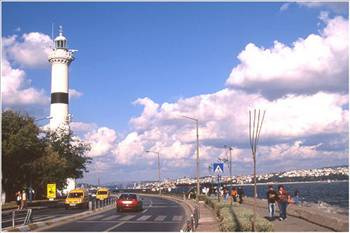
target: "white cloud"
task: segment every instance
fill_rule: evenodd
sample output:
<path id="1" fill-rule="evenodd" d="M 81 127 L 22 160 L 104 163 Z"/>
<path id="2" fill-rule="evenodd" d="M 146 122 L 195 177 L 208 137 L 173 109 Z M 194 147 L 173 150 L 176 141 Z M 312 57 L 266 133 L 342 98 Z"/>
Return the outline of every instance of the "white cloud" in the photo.
<path id="1" fill-rule="evenodd" d="M 83 93 L 78 91 L 74 89 L 69 89 L 69 97 L 72 98 L 78 98 L 82 96 L 83 94 Z"/>
<path id="2" fill-rule="evenodd" d="M 71 122 L 70 125 L 71 130 L 74 132 L 87 132 L 92 131 L 96 129 L 97 129 L 97 124 L 95 123 L 76 122 Z"/>
<path id="3" fill-rule="evenodd" d="M 31 80 L 26 78 L 26 74 L 23 69 L 15 68 L 11 67 L 10 63 L 7 61 L 6 57 L 3 56 L 2 65 L 1 89 L 3 105 L 6 107 L 17 106 L 40 105 L 49 105 L 49 97 L 45 93 L 43 89 L 39 90 L 31 87 Z"/>
<path id="4" fill-rule="evenodd" d="M 248 110 L 261 107 L 267 111 L 261 137 L 265 140 L 294 140 L 303 137 L 333 133 L 337 134 L 347 132 L 348 127 L 348 110 L 342 108 L 348 103 L 348 95 L 335 94 L 320 92 L 313 95 L 288 95 L 283 98 L 275 100 L 269 100 L 258 94 L 249 94 L 240 90 L 225 89 L 212 94 L 202 95 L 180 100 L 174 103 L 158 104 L 149 99 L 138 103 L 145 105 L 145 111 L 138 117 L 131 120 L 131 124 L 135 131 L 131 132 L 128 136 L 119 143 L 114 153 L 116 157 L 116 162 L 128 164 L 138 158 L 151 159 L 155 155 L 145 153 L 145 150 L 159 151 L 162 155 L 162 159 L 167 161 L 168 166 L 178 166 L 180 161 L 191 161 L 196 157 L 195 136 L 195 126 L 194 122 L 181 118 L 181 114 L 199 118 L 200 157 L 202 162 L 213 161 L 224 155 L 223 145 L 229 140 L 233 145 L 248 144 Z M 251 162 L 251 157 L 246 155 L 250 150 L 242 149 L 236 149 L 233 154 L 233 159 L 245 163 Z"/>
<path id="5" fill-rule="evenodd" d="M 323 145 L 320 143 L 313 145 L 304 145 L 303 141 L 298 140 L 290 144 L 288 143 L 278 144 L 268 147 L 261 147 L 261 157 L 265 160 L 296 160 L 308 159 L 327 158 L 331 160 L 337 158 L 347 158 L 348 156 L 347 151 L 335 152 L 336 151 L 319 150 L 319 147 Z"/>
<path id="6" fill-rule="evenodd" d="M 85 141 L 91 145 L 91 149 L 88 155 L 89 156 L 94 157 L 103 156 L 109 154 L 116 144 L 117 134 L 115 130 L 105 127 L 101 127 L 96 130 L 87 133 L 84 137 Z"/>
<path id="7" fill-rule="evenodd" d="M 310 8 L 321 8 L 323 7 L 336 13 L 347 13 L 348 11 L 348 3 L 346 2 L 328 2 L 312 1 L 306 2 L 302 1 L 298 1 L 297 4 L 300 6 L 302 6 Z"/>
<path id="8" fill-rule="evenodd" d="M 285 3 L 280 7 L 280 11 L 284 11 L 288 9 L 290 4 L 291 3 Z"/>
<path id="9" fill-rule="evenodd" d="M 145 154 L 145 149 L 138 134 L 135 132 L 131 132 L 133 133 L 130 133 L 124 138 L 122 142 L 121 141 L 113 152 L 114 155 L 116 155 L 116 163 L 123 164 L 131 164 L 134 160 L 135 162 L 134 157 L 139 156 Z"/>
<path id="10" fill-rule="evenodd" d="M 349 58 L 348 57 L 348 21 L 339 16 L 331 19 L 322 14 L 321 19 L 326 23 L 326 27 L 321 31 L 319 35 L 311 34 L 304 39 L 300 38 L 290 47 L 276 40 L 273 47 L 267 49 L 258 47 L 250 42 L 238 56 L 240 64 L 234 67 L 227 81 L 228 85 L 253 91 L 260 91 L 266 96 L 270 98 L 274 98 L 282 96 L 288 93 L 314 93 L 320 91 L 330 91 L 334 92 L 343 91 L 347 91 L 348 69 Z"/>
<path id="11" fill-rule="evenodd" d="M 22 35 L 21 40 L 17 40 L 17 36 L 12 36 L 7 38 L 3 38 L 4 43 L 3 45 L 9 59 L 14 61 L 15 63 L 25 67 L 35 68 L 49 65 L 48 60 L 48 56 L 51 50 L 52 42 L 51 38 L 47 35 L 42 33 L 36 32 L 29 32 L 31 33 L 26 33 Z"/>

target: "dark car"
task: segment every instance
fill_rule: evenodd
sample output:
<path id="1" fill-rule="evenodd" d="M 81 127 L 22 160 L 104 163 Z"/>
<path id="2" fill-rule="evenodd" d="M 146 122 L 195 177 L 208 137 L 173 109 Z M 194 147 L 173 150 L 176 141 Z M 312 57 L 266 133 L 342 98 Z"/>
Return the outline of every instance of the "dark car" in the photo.
<path id="1" fill-rule="evenodd" d="M 125 210 L 132 210 L 141 211 L 143 208 L 143 204 L 142 197 L 141 199 L 138 195 L 131 193 L 122 193 L 116 201 L 116 205 L 117 211 L 118 212 Z"/>

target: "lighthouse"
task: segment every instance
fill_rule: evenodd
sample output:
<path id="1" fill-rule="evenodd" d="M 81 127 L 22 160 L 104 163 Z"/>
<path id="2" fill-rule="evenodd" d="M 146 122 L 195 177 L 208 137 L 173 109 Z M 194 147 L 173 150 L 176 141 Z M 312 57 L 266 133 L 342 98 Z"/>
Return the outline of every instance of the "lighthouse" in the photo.
<path id="1" fill-rule="evenodd" d="M 51 89 L 50 124 L 50 130 L 54 131 L 59 128 L 68 130 L 69 128 L 70 117 L 69 112 L 69 66 L 74 59 L 74 50 L 69 50 L 67 46 L 67 39 L 63 35 L 62 25 L 61 27 L 60 25 L 59 34 L 54 40 L 54 47 L 49 55 L 48 60 L 51 64 Z"/>
<path id="2" fill-rule="evenodd" d="M 67 40 L 64 36 L 62 26 L 59 26 L 59 34 L 54 40 L 54 47 L 49 55 L 48 60 L 51 64 L 51 95 L 50 118 L 50 130 L 53 131 L 59 129 L 63 130 L 58 133 L 64 133 L 68 132 L 69 128 L 70 119 L 69 108 L 69 66 L 74 59 L 74 51 L 78 50 L 68 50 Z M 75 188 L 75 179 L 71 178 L 66 179 L 67 187 L 63 190 L 62 190 L 65 195 L 71 190 Z"/>

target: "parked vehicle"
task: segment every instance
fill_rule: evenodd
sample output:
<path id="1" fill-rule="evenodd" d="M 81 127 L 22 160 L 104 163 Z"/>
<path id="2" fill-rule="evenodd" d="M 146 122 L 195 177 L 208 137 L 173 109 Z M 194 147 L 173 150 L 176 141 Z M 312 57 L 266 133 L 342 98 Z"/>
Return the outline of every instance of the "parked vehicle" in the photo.
<path id="1" fill-rule="evenodd" d="M 103 201 L 104 200 L 108 198 L 109 198 L 110 194 L 110 193 L 109 189 L 105 188 L 99 188 L 96 193 L 96 199 Z"/>
<path id="2" fill-rule="evenodd" d="M 78 188 L 80 189 L 74 189 L 70 191 L 66 199 L 65 200 L 65 208 L 67 209 L 71 207 L 89 208 L 89 194 L 87 190 L 82 188 Z"/>
<path id="3" fill-rule="evenodd" d="M 141 211 L 143 208 L 143 199 L 138 196 L 138 195 L 131 193 L 122 193 L 116 201 L 116 205 L 117 211 L 118 212 L 125 210 L 132 210 Z"/>

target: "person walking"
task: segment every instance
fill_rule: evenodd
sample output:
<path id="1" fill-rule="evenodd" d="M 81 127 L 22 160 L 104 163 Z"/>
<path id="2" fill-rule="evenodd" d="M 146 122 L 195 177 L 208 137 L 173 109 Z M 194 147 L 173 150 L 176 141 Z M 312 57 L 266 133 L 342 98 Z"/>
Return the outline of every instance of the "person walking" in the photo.
<path id="1" fill-rule="evenodd" d="M 21 207 L 21 193 L 22 192 L 18 191 L 16 193 L 16 199 L 17 209 L 19 210 Z"/>
<path id="2" fill-rule="evenodd" d="M 280 221 L 288 219 L 287 218 L 287 208 L 288 204 L 290 201 L 290 196 L 283 185 L 279 185 L 278 190 L 278 202 L 280 213 L 279 219 Z"/>
<path id="3" fill-rule="evenodd" d="M 228 201 L 227 200 L 228 194 L 227 188 L 225 186 L 223 189 L 223 194 L 224 202 Z"/>
<path id="4" fill-rule="evenodd" d="M 238 196 L 237 192 L 237 188 L 235 187 L 234 187 L 231 192 L 231 195 L 233 202 L 237 202 L 237 194 Z"/>
<path id="5" fill-rule="evenodd" d="M 21 200 L 22 202 L 21 209 L 28 207 L 27 206 L 27 197 L 26 192 L 24 189 L 22 192 L 22 196 Z"/>
<path id="6" fill-rule="evenodd" d="M 267 196 L 268 205 L 268 209 L 270 221 L 274 219 L 275 209 L 275 203 L 277 199 L 278 195 L 276 191 L 274 190 L 272 185 L 269 185 L 268 188 L 268 190 L 266 194 Z"/>
<path id="7" fill-rule="evenodd" d="M 244 191 L 242 187 L 238 187 L 237 193 L 239 198 L 239 203 L 242 204 L 243 202 L 243 197 L 245 193 L 244 192 Z"/>

